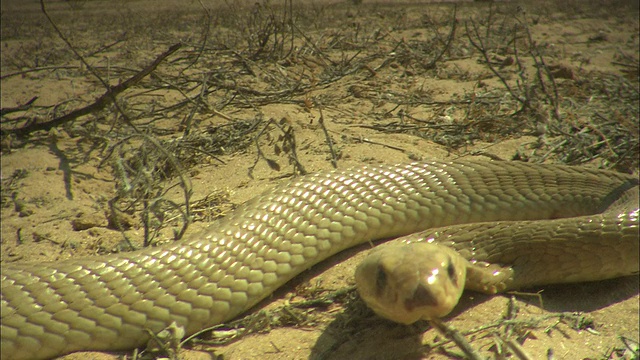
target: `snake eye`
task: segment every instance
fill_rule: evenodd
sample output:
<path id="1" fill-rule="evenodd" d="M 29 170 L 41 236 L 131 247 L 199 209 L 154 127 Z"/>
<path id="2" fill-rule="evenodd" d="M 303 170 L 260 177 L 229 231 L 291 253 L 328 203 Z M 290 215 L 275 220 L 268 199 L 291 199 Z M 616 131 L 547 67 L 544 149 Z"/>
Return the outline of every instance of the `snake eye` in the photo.
<path id="1" fill-rule="evenodd" d="M 380 265 L 377 269 L 376 278 L 376 286 L 377 292 L 381 292 L 386 288 L 387 284 L 387 274 L 384 268 Z"/>
<path id="2" fill-rule="evenodd" d="M 449 258 L 447 269 L 447 273 L 449 278 L 453 283 L 457 285 L 457 281 L 458 281 L 455 267 L 451 259 Z"/>

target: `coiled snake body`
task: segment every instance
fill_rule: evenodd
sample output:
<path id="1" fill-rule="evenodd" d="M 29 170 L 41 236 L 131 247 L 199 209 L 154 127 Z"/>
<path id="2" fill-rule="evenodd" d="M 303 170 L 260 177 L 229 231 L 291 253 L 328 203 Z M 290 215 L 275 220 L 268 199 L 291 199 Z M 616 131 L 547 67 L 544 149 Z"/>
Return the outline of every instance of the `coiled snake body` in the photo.
<path id="1" fill-rule="evenodd" d="M 595 280 L 638 273 L 638 216 L 637 195 L 632 195 L 631 205 L 619 205 L 619 198 L 638 186 L 638 179 L 630 175 L 568 166 L 497 162 L 440 162 L 391 166 L 370 166 L 306 176 L 288 182 L 249 201 L 225 218 L 211 224 L 207 230 L 176 243 L 129 253 L 55 263 L 11 264 L 2 267 L 1 302 L 1 359 L 44 359 L 79 350 L 113 350 L 130 349 L 145 344 L 149 338 L 148 330 L 157 333 L 174 322 L 189 334 L 232 318 L 247 310 L 291 278 L 320 261 L 344 249 L 369 240 L 391 238 L 435 227 L 482 222 L 569 218 L 560 224 L 541 222 L 536 236 L 515 232 L 515 238 L 484 248 L 482 238 L 459 242 L 454 248 L 469 259 L 494 262 L 496 250 L 511 254 L 504 265 L 519 264 L 505 288 L 552 282 Z M 584 232 L 591 239 L 555 243 L 534 261 L 518 261 L 524 250 L 508 250 L 516 245 L 557 233 L 579 235 Z M 493 238 L 504 226 L 476 225 L 482 236 Z"/>

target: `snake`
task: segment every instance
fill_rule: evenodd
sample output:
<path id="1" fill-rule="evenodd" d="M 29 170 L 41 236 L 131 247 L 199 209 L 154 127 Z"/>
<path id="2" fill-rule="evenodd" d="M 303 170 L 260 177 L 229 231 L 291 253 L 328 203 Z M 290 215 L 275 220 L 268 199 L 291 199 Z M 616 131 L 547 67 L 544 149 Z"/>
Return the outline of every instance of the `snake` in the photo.
<path id="1" fill-rule="evenodd" d="M 457 161 L 383 165 L 368 165 L 301 176 L 287 181 L 237 207 L 225 217 L 211 222 L 206 229 L 171 243 L 135 251 L 56 262 L 1 264 L 1 357 L 6 360 L 47 359 L 78 351 L 118 351 L 144 346 L 152 336 L 171 325 L 183 328 L 186 336 L 239 316 L 298 274 L 334 254 L 361 243 L 406 236 L 399 243 L 374 247 L 369 257 L 355 270 L 358 292 L 377 314 L 402 323 L 444 316 L 458 300 L 450 300 L 465 287 L 488 292 L 552 283 L 598 280 L 634 274 L 639 272 L 638 205 L 638 178 L 634 175 L 575 166 L 535 164 L 512 161 Z M 422 265 L 410 264 L 406 255 L 427 263 L 424 270 L 413 270 Z"/>

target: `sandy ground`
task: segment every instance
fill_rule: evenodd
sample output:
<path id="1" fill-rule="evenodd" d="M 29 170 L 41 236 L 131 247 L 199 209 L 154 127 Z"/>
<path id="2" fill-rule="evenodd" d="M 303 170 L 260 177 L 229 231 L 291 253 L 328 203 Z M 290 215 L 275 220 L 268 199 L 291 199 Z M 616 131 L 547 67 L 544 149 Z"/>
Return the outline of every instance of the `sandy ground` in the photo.
<path id="1" fill-rule="evenodd" d="M 297 158 L 308 172 L 331 170 L 331 155 L 320 120 L 320 103 L 325 126 L 338 156 L 337 167 L 441 159 L 530 159 L 551 162 L 566 161 L 576 148 L 556 147 L 563 138 L 554 131 L 548 103 L 540 99 L 539 120 L 533 112 L 512 115 L 519 108 L 465 37 L 461 20 L 455 42 L 434 68 L 424 68 L 416 58 L 400 59 L 402 43 L 414 52 L 422 48 L 425 63 L 433 58 L 428 48 L 444 44 L 448 33 L 446 21 L 439 25 L 441 43 L 434 41 L 429 21 L 450 15 L 451 7 L 425 4 L 379 5 L 315 2 L 319 21 L 304 28 L 320 47 L 325 46 L 326 56 L 302 55 L 273 63 L 258 59 L 247 63 L 257 73 L 237 85 L 268 92 L 293 79 L 318 86 L 277 100 L 245 92 L 246 104 L 233 99 L 230 88 L 211 93 L 206 99 L 210 107 L 195 112 L 193 133 L 214 137 L 220 126 L 258 119 L 286 119 L 282 124 L 294 133 Z M 21 136 L 8 136 L 5 132 L 25 124 L 25 118 L 45 121 L 91 103 L 105 91 L 54 35 L 36 4 L 2 1 L 2 109 L 21 105 L 37 95 L 36 107 L 2 116 L 2 263 L 55 261 L 114 252 L 122 247 L 122 234 L 114 228 L 108 204 L 118 191 L 118 176 L 111 165 L 100 164 L 107 156 L 106 148 L 126 135 L 127 127 L 120 122 L 111 133 L 115 110 L 112 106 L 75 120 L 71 125 Z M 493 358 L 516 358 L 504 343 L 515 339 L 532 359 L 631 359 L 639 338 L 639 301 L 638 276 L 601 282 L 530 289 L 540 297 L 525 294 L 488 296 L 466 291 L 457 309 L 444 320 L 464 334 L 478 352 Z M 383 321 L 364 309 L 352 290 L 324 307 L 295 308 L 295 324 L 284 326 L 274 324 L 224 345 L 207 345 L 213 335 L 204 333 L 199 344 L 189 344 L 176 355 L 181 359 L 449 359 L 461 357 L 459 349 L 425 324 L 402 326 Z M 558 81 L 562 87 L 561 116 L 575 137 L 590 126 L 603 129 L 590 122 L 598 112 L 628 131 L 637 144 L 638 113 L 618 105 L 607 107 L 607 98 L 584 83 L 587 78 L 629 80 L 637 100 L 638 7 L 595 13 L 567 5 L 567 14 L 525 4 L 532 36 L 544 49 L 547 62 L 566 72 Z M 87 58 L 93 66 L 113 66 L 110 84 L 115 85 L 149 63 L 177 39 L 188 45 L 173 56 L 194 59 L 201 31 L 175 25 L 163 31 L 161 18 L 178 5 L 167 0 L 154 7 L 147 1 L 118 2 L 122 8 L 113 10 L 120 23 L 108 32 L 99 32 L 110 21 L 95 16 L 110 7 L 103 2 L 50 3 L 51 15 L 85 55 L 125 33 L 123 41 Z M 215 192 L 227 194 L 217 206 L 222 213 L 295 174 L 285 135 L 271 124 L 257 140 L 266 156 L 280 163 L 280 172 L 260 159 L 250 178 L 247 173 L 259 156 L 253 141 L 258 132 L 248 133 L 249 141 L 236 149 L 228 145 L 209 156 L 198 153 L 183 164 L 192 185 L 193 201 Z M 166 142 L 181 138 L 191 107 L 154 113 L 154 109 L 183 100 L 181 95 L 165 84 L 180 78 L 170 78 L 184 63 L 167 65 L 122 97 L 122 105 L 132 114 L 156 114 L 137 117 L 134 122 Z M 364 245 L 328 260 L 305 272 L 248 313 L 280 309 L 352 287 L 354 268 L 369 248 Z M 357 41 L 371 41 L 364 52 L 385 54 L 335 81 L 323 84 L 331 63 L 358 53 Z M 599 156 L 573 162 L 597 167 L 614 167 L 624 172 L 637 167 L 637 151 L 626 158 Z M 184 70 L 193 82 L 178 84 L 188 96 L 198 96 L 202 68 L 220 70 L 221 65 L 203 53 L 196 71 Z M 143 237 L 139 211 L 123 215 L 127 235 L 139 246 Z M 187 2 L 178 12 L 179 21 L 195 20 L 192 26 L 201 30 L 203 13 L 197 2 Z M 519 73 L 506 59 L 514 55 L 507 51 L 493 59 L 514 87 Z M 218 17 L 212 26 L 210 49 L 226 50 L 217 45 L 230 31 Z M 88 352 L 68 355 L 64 359 L 114 359 L 132 355 Z M 494 17 L 508 20 L 523 10 L 516 4 L 500 4 Z M 460 20 L 486 10 L 487 4 L 468 4 L 457 11 Z M 168 221 L 155 240 L 168 242 L 178 223 Z M 179 186 L 165 191 L 164 196 L 180 203 L 183 192 Z M 510 327 L 501 322 L 514 304 L 517 324 Z M 626 61 L 620 54 L 635 54 L 635 67 L 615 65 Z M 206 220 L 191 224 L 186 235 L 194 234 L 206 226 Z M 344 40 L 331 46 L 320 40 L 333 36 Z M 135 23 L 136 16 L 160 20 Z M 376 31 L 385 36 L 385 41 L 373 41 Z M 139 142 L 122 149 L 129 155 Z M 74 23 L 70 18 L 80 16 L 87 21 Z M 447 126 L 465 131 L 442 132 Z M 228 41 L 244 51 L 241 41 Z M 626 93 L 611 94 L 611 98 L 625 98 Z M 214 138 L 207 152 L 222 140 Z M 609 132 L 602 137 L 612 147 Z M 335 19 L 325 14 L 335 10 Z"/>

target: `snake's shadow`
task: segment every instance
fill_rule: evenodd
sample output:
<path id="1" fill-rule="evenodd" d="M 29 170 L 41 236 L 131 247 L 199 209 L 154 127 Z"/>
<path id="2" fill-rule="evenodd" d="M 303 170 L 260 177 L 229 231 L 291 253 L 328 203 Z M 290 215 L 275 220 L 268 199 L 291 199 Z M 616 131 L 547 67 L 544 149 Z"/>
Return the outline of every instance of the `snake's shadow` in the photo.
<path id="1" fill-rule="evenodd" d="M 620 302 L 630 298 L 640 293 L 640 277 L 636 275 L 603 281 L 571 284 L 553 285 L 538 288 L 528 289 L 530 293 L 540 292 L 543 302 L 542 307 L 546 310 L 552 312 L 592 312 Z M 536 306 L 541 306 L 538 297 L 527 296 L 525 297 L 518 296 L 518 300 Z"/>
<path id="2" fill-rule="evenodd" d="M 343 313 L 338 315 L 327 327 L 314 345 L 310 358 L 314 360 L 353 359 L 423 359 L 427 350 L 424 345 L 422 335 L 429 327 L 428 322 L 419 322 L 410 326 L 396 324 L 378 317 L 369 310 L 363 310 L 366 306 L 359 298 L 346 306 Z M 640 277 L 636 275 L 627 277 L 598 282 L 547 286 L 543 288 L 529 289 L 515 295 L 517 300 L 536 307 L 540 307 L 540 297 L 543 301 L 543 308 L 548 312 L 592 312 L 636 296 L 640 291 Z M 466 291 L 452 314 L 448 318 L 455 318 L 465 312 L 470 311 L 495 296 Z M 540 293 L 542 297 L 526 295 Z M 496 314 L 496 318 L 500 318 L 501 314 Z"/>

